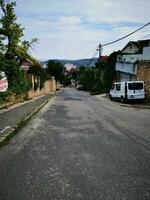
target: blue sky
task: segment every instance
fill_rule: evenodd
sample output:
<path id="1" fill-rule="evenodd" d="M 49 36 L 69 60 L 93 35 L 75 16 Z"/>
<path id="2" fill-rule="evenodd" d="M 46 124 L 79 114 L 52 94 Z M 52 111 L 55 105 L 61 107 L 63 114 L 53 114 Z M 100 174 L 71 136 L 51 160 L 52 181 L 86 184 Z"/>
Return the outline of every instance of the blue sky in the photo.
<path id="1" fill-rule="evenodd" d="M 38 43 L 33 46 L 30 53 L 37 59 L 42 60 L 55 58 L 64 59 L 74 59 L 83 58 L 85 54 L 95 47 L 100 43 L 106 43 L 119 38 L 142 26 L 150 21 L 150 4 L 149 0 L 17 0 L 16 12 L 18 17 L 18 20 L 25 29 L 25 34 L 24 38 L 28 40 L 35 37 L 38 38 Z M 148 27 L 124 40 L 115 44 L 103 48 L 103 55 L 108 55 L 115 50 L 121 49 L 130 40 L 138 40 L 150 33 L 150 25 Z M 94 51 L 92 51 L 84 57 L 92 57 Z"/>

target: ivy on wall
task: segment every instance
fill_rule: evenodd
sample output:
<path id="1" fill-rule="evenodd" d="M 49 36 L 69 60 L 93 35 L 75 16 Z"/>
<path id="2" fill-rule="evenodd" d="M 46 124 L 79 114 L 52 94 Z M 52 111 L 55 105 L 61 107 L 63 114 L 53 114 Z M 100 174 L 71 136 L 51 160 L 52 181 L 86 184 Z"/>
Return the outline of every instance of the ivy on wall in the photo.
<path id="1" fill-rule="evenodd" d="M 2 56 L 0 56 L 0 71 L 4 71 L 6 75 L 8 82 L 8 90 L 5 92 L 0 92 L 0 102 L 4 102 L 8 97 L 9 96 L 14 93 L 15 94 L 19 96 L 19 95 L 26 94 L 29 88 L 29 84 L 26 78 L 25 77 L 25 71 L 21 69 L 19 65 L 16 61 L 7 59 Z"/>

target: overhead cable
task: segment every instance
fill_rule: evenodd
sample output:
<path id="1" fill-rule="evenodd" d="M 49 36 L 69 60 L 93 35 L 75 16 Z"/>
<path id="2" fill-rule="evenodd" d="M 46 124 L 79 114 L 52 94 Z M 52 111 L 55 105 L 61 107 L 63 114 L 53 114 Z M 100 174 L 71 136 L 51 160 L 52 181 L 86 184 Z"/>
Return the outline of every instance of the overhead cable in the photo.
<path id="1" fill-rule="evenodd" d="M 134 31 L 118 39 L 108 43 L 103 44 L 100 46 L 107 46 L 117 42 L 124 39 L 137 32 L 147 26 L 150 25 L 150 22 L 146 24 Z"/>

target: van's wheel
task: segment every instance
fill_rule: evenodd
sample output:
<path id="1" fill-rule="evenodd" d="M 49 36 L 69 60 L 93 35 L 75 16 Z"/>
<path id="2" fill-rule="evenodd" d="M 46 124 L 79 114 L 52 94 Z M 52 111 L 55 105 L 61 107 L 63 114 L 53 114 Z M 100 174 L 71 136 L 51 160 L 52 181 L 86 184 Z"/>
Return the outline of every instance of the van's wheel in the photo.
<path id="1" fill-rule="evenodd" d="M 120 101 L 122 103 L 126 102 L 125 101 L 123 96 L 121 96 Z"/>

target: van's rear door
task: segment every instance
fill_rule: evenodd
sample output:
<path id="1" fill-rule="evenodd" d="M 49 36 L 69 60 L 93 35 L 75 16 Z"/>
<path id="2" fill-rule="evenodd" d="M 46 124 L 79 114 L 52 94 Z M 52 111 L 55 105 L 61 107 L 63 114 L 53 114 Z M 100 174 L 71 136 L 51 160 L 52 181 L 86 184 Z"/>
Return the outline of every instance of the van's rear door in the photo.
<path id="1" fill-rule="evenodd" d="M 127 97 L 129 99 L 144 99 L 145 97 L 144 83 L 143 81 L 139 82 L 140 81 L 136 82 L 137 81 L 133 82 L 128 82 L 128 86 Z"/>

